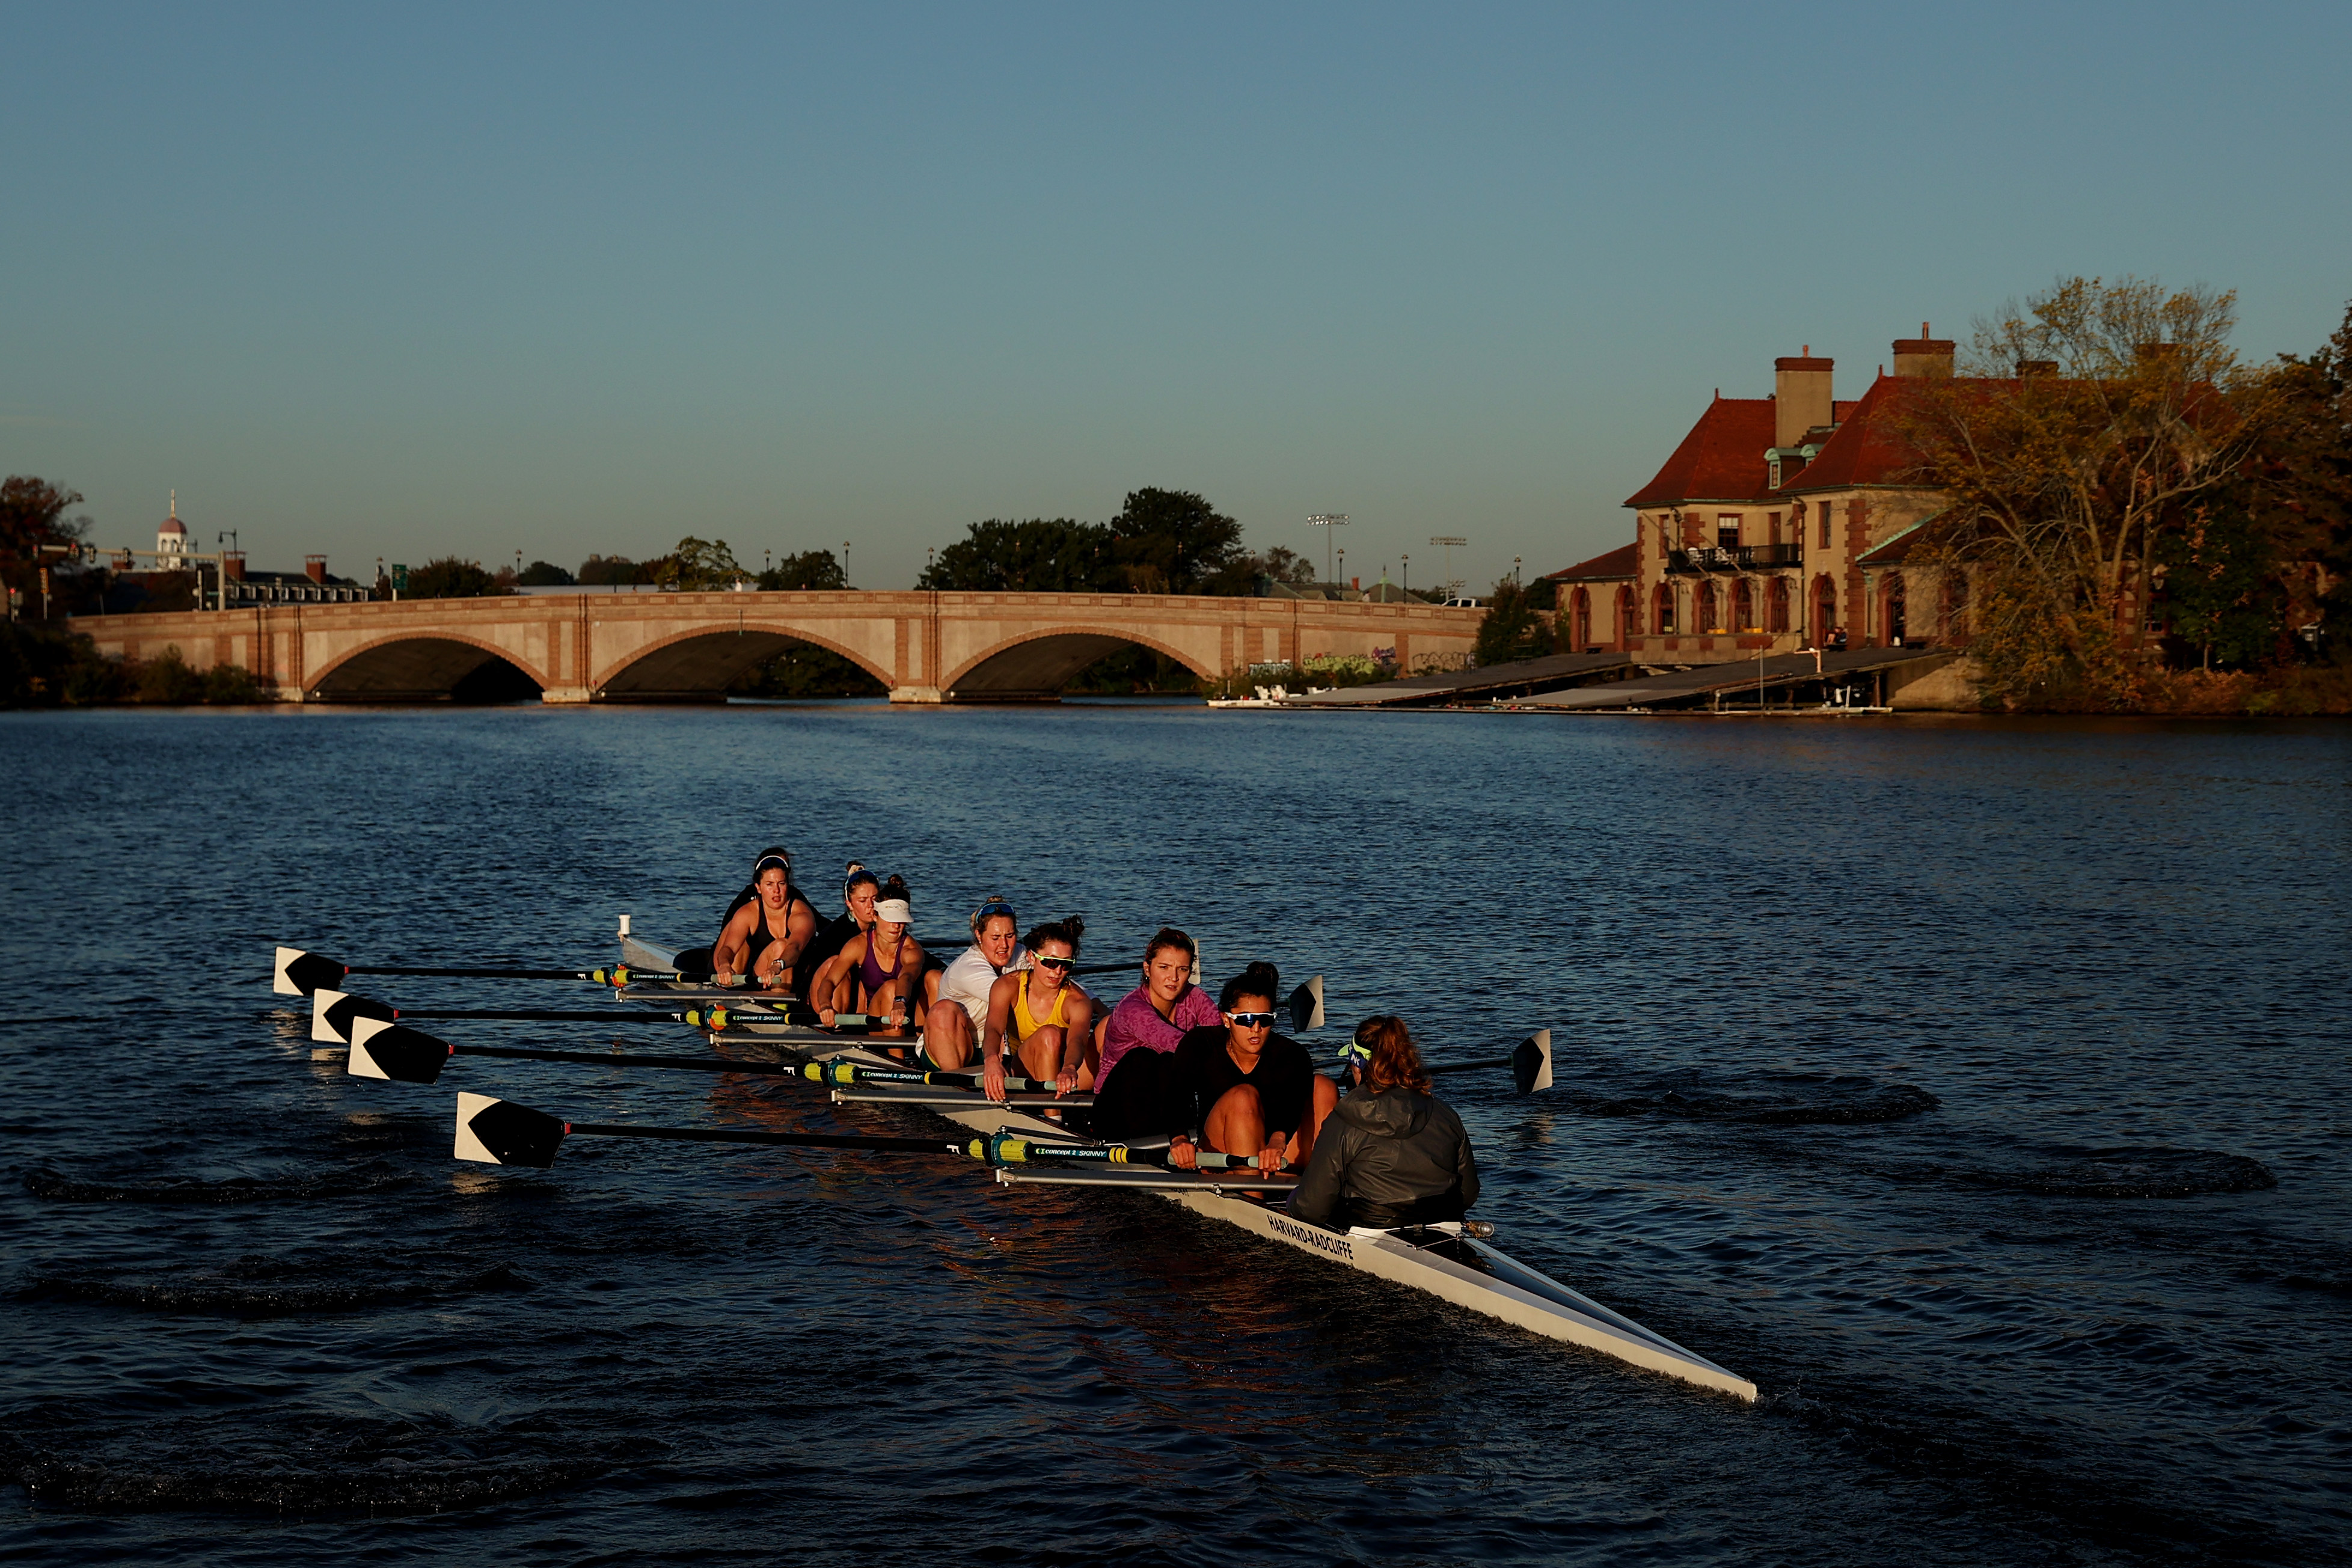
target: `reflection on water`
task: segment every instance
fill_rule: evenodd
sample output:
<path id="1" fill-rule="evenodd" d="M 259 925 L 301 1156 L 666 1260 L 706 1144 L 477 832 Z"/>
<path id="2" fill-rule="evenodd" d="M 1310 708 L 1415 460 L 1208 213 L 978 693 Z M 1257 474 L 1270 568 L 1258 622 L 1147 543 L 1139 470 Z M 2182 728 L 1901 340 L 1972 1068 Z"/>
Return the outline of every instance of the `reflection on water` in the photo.
<path id="1" fill-rule="evenodd" d="M 1821 724 L 1211 712 L 1167 706 L 981 712 L 842 705 L 740 710 L 94 713 L 0 718 L 0 774 L 26 823 L 1 872 L 21 957 L 1 978 L 0 1121 L 9 1131 L 0 1548 L 20 1561 L 303 1561 L 369 1553 L 568 1563 L 620 1557 L 1155 1561 L 2305 1561 L 2342 1551 L 2352 1425 L 2345 1160 L 2347 741 L 2340 727 L 1925 721 Z M 1011 1187 L 950 1158 L 573 1139 L 546 1173 L 456 1165 L 447 1153 L 460 1087 L 582 1120 L 930 1133 L 919 1111 L 829 1104 L 815 1085 L 461 1058 L 433 1089 L 350 1079 L 265 978 L 278 940 L 365 963 L 600 961 L 621 910 L 655 937 L 705 938 L 754 849 L 781 837 L 821 904 L 848 857 L 908 878 L 921 930 L 951 934 L 982 894 L 1006 892 L 1031 920 L 1083 911 L 1099 960 L 1173 921 L 1201 937 L 1213 982 L 1255 956 L 1328 977 L 1335 1033 L 1372 1009 L 1404 1012 L 1435 1055 L 1491 1055 L 1538 1025 L 1556 1030 L 1558 1089 L 1522 1101 L 1501 1071 L 1446 1082 L 1478 1142 L 1499 1242 L 1517 1257 L 1758 1382 L 1749 1410 L 1241 1236 L 1150 1195 Z M 643 1030 L 450 1022 L 454 1040 L 649 1048 Z M 512 1000 L 493 984 L 377 979 L 364 992 L 410 1007 Z"/>

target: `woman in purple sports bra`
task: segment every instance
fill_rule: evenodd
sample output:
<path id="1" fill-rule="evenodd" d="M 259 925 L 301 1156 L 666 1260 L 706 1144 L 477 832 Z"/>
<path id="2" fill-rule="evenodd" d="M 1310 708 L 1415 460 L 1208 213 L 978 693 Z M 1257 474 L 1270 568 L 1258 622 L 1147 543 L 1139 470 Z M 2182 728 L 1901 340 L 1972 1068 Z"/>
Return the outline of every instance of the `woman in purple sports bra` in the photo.
<path id="1" fill-rule="evenodd" d="M 895 874 L 881 885 L 872 930 L 854 937 L 819 971 L 809 989 L 821 1026 L 831 1027 L 839 1013 L 856 1012 L 892 1021 L 873 1032 L 877 1037 L 902 1039 L 920 1025 L 926 952 L 911 933 L 910 893 L 902 878 Z"/>

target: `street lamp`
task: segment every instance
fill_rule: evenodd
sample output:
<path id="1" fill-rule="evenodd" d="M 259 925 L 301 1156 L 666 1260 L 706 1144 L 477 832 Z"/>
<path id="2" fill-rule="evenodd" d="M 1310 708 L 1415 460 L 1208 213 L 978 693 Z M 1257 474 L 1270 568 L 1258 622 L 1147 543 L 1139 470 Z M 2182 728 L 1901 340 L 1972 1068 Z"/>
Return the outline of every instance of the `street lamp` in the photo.
<path id="1" fill-rule="evenodd" d="M 845 540 L 842 546 L 842 557 L 841 561 L 845 589 L 849 587 L 848 569 L 850 544 L 848 541 Z"/>
<path id="2" fill-rule="evenodd" d="M 1409 586 L 1410 577 L 1409 571 L 1410 558 L 1409 553 L 1402 556 L 1402 581 L 1400 587 L 1409 595 Z"/>
<path id="3" fill-rule="evenodd" d="M 1310 526 L 1325 529 L 1327 541 L 1327 573 L 1331 571 L 1333 534 L 1329 531 L 1339 526 L 1347 524 L 1349 520 L 1348 514 L 1312 514 L 1307 520 Z M 1336 583 L 1336 574 L 1329 579 Z"/>
<path id="4" fill-rule="evenodd" d="M 1334 581 L 1341 587 L 1345 587 L 1345 572 L 1344 565 L 1345 554 L 1344 546 L 1337 550 L 1337 576 Z"/>
<path id="5" fill-rule="evenodd" d="M 1520 585 L 1522 556 L 1514 555 L 1514 586 Z"/>

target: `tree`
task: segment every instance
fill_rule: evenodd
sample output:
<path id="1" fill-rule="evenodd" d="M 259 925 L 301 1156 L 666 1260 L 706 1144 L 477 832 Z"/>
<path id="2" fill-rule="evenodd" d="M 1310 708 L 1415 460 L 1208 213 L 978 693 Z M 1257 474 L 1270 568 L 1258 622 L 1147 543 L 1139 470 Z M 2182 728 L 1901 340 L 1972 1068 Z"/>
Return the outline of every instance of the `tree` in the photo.
<path id="1" fill-rule="evenodd" d="M 435 559 L 409 573 L 405 597 L 416 599 L 431 599 L 497 596 L 511 592 L 512 568 L 507 568 L 504 574 L 508 581 L 502 584 L 499 574 L 487 571 L 479 563 L 453 555 Z"/>
<path id="2" fill-rule="evenodd" d="M 592 553 L 579 569 L 577 580 L 583 586 L 604 586 L 634 584 L 648 581 L 641 565 L 625 555 L 605 556 Z"/>
<path id="3" fill-rule="evenodd" d="M 1129 493 L 1120 512 L 1108 524 L 1114 542 L 1114 557 L 1128 587 L 1136 592 L 1190 594 L 1202 591 L 1202 584 L 1223 574 L 1240 552 L 1241 524 L 1219 512 L 1199 493 L 1145 488 Z"/>
<path id="4" fill-rule="evenodd" d="M 1505 577 L 1496 583 L 1486 613 L 1481 622 L 1474 652 L 1475 664 L 1484 667 L 1544 657 L 1560 651 L 1560 635 L 1556 617 L 1547 614 L 1546 595 Z"/>
<path id="5" fill-rule="evenodd" d="M 37 585 L 39 566 L 56 566 L 64 556 L 42 553 L 43 547 L 78 545 L 90 524 L 88 517 L 67 521 L 65 511 L 85 499 L 78 492 L 30 476 L 12 476 L 0 482 L 0 584 L 27 593 Z"/>
<path id="6" fill-rule="evenodd" d="M 1978 327 L 1960 377 L 1906 381 L 1892 411 L 1892 431 L 1916 458 L 1911 477 L 1948 503 L 1927 526 L 1916 557 L 1972 576 L 1971 640 L 1989 691 L 2014 704 L 2049 688 L 2081 689 L 2093 705 L 2127 706 L 2136 700 L 2145 669 L 2143 618 L 2127 611 L 2151 586 L 2162 540 L 2246 473 L 2275 410 L 2274 375 L 2240 366 L 2227 341 L 2234 321 L 2234 295 L 2199 287 L 2168 294 L 2154 281 L 2072 279 Z"/>
<path id="7" fill-rule="evenodd" d="M 1109 592 L 1122 585 L 1112 554 L 1114 537 L 1105 526 L 1063 519 L 1015 521 L 993 519 L 969 524 L 967 537 L 945 548 L 918 580 L 917 587 L 927 590 L 1064 592 Z"/>
<path id="8" fill-rule="evenodd" d="M 517 581 L 520 586 L 553 586 L 574 585 L 577 580 L 572 572 L 542 560 L 533 562 L 519 574 Z"/>
<path id="9" fill-rule="evenodd" d="M 1295 586 L 1315 583 L 1318 575 L 1309 560 L 1286 546 L 1276 544 L 1262 554 L 1253 552 L 1235 553 L 1215 574 L 1203 580 L 1198 587 L 1201 593 L 1216 595 L 1255 596 L 1262 595 L 1267 584 L 1276 583 Z"/>
<path id="10" fill-rule="evenodd" d="M 2339 638 L 2352 616 L 2352 305 L 2347 305 L 2344 320 L 2331 339 L 2310 357 L 2283 356 L 2278 373 L 2279 415 L 2248 498 L 2256 529 L 2281 566 L 2288 624 L 2282 634 L 2315 623 Z"/>
<path id="11" fill-rule="evenodd" d="M 759 587 L 767 591 L 803 590 L 842 590 L 847 587 L 846 576 L 838 559 L 830 551 L 812 551 L 786 556 L 772 568 L 759 574 Z"/>
<path id="12" fill-rule="evenodd" d="M 686 591 L 723 590 L 750 576 L 735 560 L 725 540 L 708 542 L 688 535 L 681 539 L 674 552 L 649 565 L 648 580 L 664 587 Z"/>

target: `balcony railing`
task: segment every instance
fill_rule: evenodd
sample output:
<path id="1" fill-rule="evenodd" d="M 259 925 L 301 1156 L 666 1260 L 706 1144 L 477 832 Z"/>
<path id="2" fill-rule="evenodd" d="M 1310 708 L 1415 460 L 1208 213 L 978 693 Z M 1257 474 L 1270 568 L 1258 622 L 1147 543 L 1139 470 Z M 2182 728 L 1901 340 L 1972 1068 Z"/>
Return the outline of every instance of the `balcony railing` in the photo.
<path id="1" fill-rule="evenodd" d="M 1670 552 L 1667 570 L 1677 573 L 1733 572 L 1802 564 L 1803 545 L 1792 542 L 1777 544 L 1703 547 Z"/>

